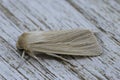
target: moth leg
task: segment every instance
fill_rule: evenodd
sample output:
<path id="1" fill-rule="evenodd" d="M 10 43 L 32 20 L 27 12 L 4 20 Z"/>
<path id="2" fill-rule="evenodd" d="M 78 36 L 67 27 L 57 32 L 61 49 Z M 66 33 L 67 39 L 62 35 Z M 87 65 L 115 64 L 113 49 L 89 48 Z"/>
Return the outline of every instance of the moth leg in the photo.
<path id="1" fill-rule="evenodd" d="M 39 27 L 34 31 L 40 31 L 42 29 Z"/>
<path id="2" fill-rule="evenodd" d="M 23 51 L 21 58 L 22 60 L 19 64 L 17 68 L 15 69 L 17 69 L 23 65 L 24 63 L 30 59 L 30 56 L 26 57 L 28 58 L 24 58 L 25 56 L 25 51 Z"/>
<path id="3" fill-rule="evenodd" d="M 80 73 L 79 73 L 79 70 L 76 68 L 77 66 L 74 65 L 68 61 L 68 60 L 58 55 L 55 54 L 47 53 L 46 54 L 60 59 L 63 60 L 66 65 L 68 65 L 69 68 L 72 69 L 78 76 L 81 79 L 82 78 L 84 80 Z M 70 65 L 66 64 L 69 63 Z M 71 66 L 70 66 L 71 65 Z"/>
<path id="4" fill-rule="evenodd" d="M 25 51 L 23 51 L 22 55 L 22 59 L 23 59 L 25 55 Z"/>
<path id="5" fill-rule="evenodd" d="M 30 56 L 38 61 L 39 61 L 38 57 L 36 55 L 35 56 L 31 50 L 29 56 Z"/>
<path id="6" fill-rule="evenodd" d="M 17 69 L 24 64 L 25 60 L 24 61 L 25 51 L 23 51 L 22 56 L 21 55 L 22 60 L 16 69 Z"/>
<path id="7" fill-rule="evenodd" d="M 65 64 L 69 63 L 70 65 L 67 66 L 71 69 L 78 75 L 78 77 L 82 78 L 78 70 L 75 67 L 78 67 L 69 62 L 68 60 L 60 56 L 55 54 L 50 54 L 50 53 L 44 53 L 50 56 L 53 56 L 53 57 L 59 58 L 59 59 L 63 60 Z M 38 57 L 33 54 L 28 54 L 39 62 L 39 60 Z M 70 66 L 71 65 L 71 66 Z"/>
<path id="8" fill-rule="evenodd" d="M 37 60 L 38 61 L 39 61 L 38 57 L 34 55 L 33 58 Z"/>

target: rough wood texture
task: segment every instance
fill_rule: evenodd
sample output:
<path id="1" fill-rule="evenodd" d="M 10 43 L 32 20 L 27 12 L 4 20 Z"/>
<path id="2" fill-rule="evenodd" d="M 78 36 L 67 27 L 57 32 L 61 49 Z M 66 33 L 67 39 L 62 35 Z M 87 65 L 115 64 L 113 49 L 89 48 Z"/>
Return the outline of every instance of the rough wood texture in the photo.
<path id="1" fill-rule="evenodd" d="M 5 80 L 120 80 L 120 1 L 118 0 L 0 0 L 0 79 Z M 66 56 L 62 56 L 67 59 L 73 64 L 77 66 L 77 71 L 79 72 L 79 76 L 74 70 L 72 70 L 68 67 L 69 66 L 64 64 L 59 60 L 55 58 L 47 56 L 40 56 L 39 58 L 39 62 L 33 59 L 32 58 L 23 64 L 24 65 L 17 69 L 16 68 L 22 60 L 20 56 L 19 57 L 19 52 L 16 48 L 16 45 L 15 45 L 19 35 L 24 32 L 28 31 L 43 30 L 57 30 L 75 28 L 77 28 L 90 29 L 97 31 L 96 35 L 98 39 L 99 42 L 104 50 L 103 54 L 97 57 L 84 57 Z"/>

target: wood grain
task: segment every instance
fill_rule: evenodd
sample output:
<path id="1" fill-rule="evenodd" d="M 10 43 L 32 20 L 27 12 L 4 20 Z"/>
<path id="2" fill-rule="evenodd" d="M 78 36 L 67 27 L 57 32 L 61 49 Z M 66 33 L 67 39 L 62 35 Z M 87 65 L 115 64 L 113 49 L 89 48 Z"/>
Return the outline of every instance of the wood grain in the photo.
<path id="1" fill-rule="evenodd" d="M 120 78 L 120 25 L 120 5 L 119 0 L 58 0 L 5 0 L 0 0 L 0 78 L 4 80 L 119 80 Z M 19 57 L 20 52 L 16 49 L 16 41 L 18 40 L 18 36 L 22 34 L 23 32 L 41 30 L 56 30 L 71 29 L 74 28 L 90 29 L 96 31 L 97 31 L 96 36 L 99 42 L 104 50 L 103 54 L 97 57 L 84 57 L 66 56 L 62 56 L 67 59 L 73 64 L 77 66 L 77 69 L 80 75 L 79 75 L 74 71 L 69 68 L 68 65 L 63 64 L 61 61 L 49 56 L 40 56 L 39 58 L 39 62 L 33 59 L 32 58 L 24 63 L 20 68 L 16 69 L 16 68 L 22 60 L 20 56 Z"/>

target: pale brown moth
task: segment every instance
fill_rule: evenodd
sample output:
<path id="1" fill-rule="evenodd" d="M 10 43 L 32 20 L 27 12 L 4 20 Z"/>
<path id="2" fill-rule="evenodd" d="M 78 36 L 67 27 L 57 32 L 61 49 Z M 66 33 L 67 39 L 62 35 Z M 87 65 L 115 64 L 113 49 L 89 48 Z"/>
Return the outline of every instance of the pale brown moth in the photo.
<path id="1" fill-rule="evenodd" d="M 94 34 L 89 30 L 74 29 L 72 30 L 68 30 L 52 31 L 41 31 L 27 32 L 22 34 L 19 38 L 16 46 L 17 46 L 18 49 L 23 49 L 26 53 L 32 57 L 35 57 L 36 54 L 33 52 L 43 52 L 49 54 L 49 55 L 54 54 L 72 55 L 87 56 L 93 56 L 100 55 L 102 52 L 101 47 L 100 47 Z M 41 53 L 36 53 L 39 54 Z"/>
<path id="2" fill-rule="evenodd" d="M 93 32 L 89 30 L 77 29 L 70 29 L 72 30 L 68 30 L 52 31 L 40 31 L 26 32 L 21 35 L 18 40 L 16 45 L 18 49 L 22 49 L 23 51 L 22 58 L 23 58 L 25 53 L 26 53 L 37 60 L 38 60 L 37 56 L 35 55 L 41 54 L 41 52 L 46 54 L 49 55 L 59 58 L 68 63 L 70 63 L 70 65 L 72 65 L 72 67 L 68 66 L 73 70 L 77 72 L 80 77 L 79 71 L 78 73 L 78 69 L 77 71 L 73 66 L 75 66 L 76 65 L 71 64 L 68 60 L 56 54 L 68 55 L 81 56 L 96 56 L 101 54 L 102 52 L 102 50 L 99 44 L 98 43 L 96 38 Z"/>

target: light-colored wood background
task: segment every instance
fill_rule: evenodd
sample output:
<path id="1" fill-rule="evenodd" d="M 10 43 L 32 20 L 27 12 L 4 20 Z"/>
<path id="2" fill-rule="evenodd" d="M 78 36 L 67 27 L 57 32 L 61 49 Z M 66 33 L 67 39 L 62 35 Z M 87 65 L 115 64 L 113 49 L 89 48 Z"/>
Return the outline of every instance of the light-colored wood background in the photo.
<path id="1" fill-rule="evenodd" d="M 0 80 L 120 80 L 120 1 L 118 0 L 0 0 Z M 17 69 L 16 68 L 22 60 L 20 56 L 18 55 L 20 54 L 15 45 L 18 38 L 22 33 L 27 31 L 44 30 L 56 30 L 67 29 L 71 29 L 73 28 L 77 28 L 90 29 L 96 31 L 97 31 L 96 36 L 104 51 L 102 55 L 95 57 L 84 57 L 66 56 L 62 56 L 67 59 L 73 64 L 77 66 L 77 69 L 80 75 L 79 75 L 68 67 L 59 60 L 53 57 L 47 56 L 40 56 L 39 58 L 39 62 L 31 58 L 23 64 L 24 65 Z"/>

